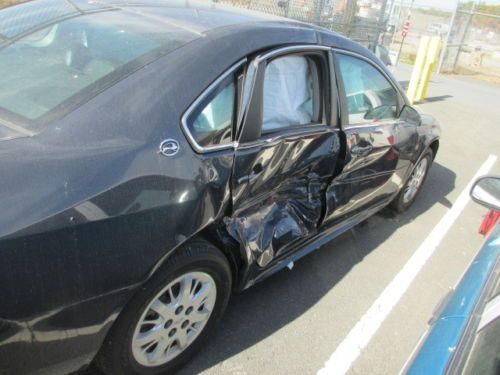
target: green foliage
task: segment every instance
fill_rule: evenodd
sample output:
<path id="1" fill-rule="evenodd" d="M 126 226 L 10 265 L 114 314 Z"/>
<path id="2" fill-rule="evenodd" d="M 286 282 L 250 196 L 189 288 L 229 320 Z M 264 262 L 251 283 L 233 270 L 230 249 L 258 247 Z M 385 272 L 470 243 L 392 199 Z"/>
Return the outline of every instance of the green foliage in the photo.
<path id="1" fill-rule="evenodd" d="M 477 2 L 475 8 L 474 6 L 474 11 L 477 12 L 494 15 L 500 15 L 500 5 L 489 5 L 481 1 L 478 5 Z M 466 11 L 470 11 L 473 7 L 474 1 L 469 1 L 465 2 L 461 2 L 459 5 L 459 10 Z"/>

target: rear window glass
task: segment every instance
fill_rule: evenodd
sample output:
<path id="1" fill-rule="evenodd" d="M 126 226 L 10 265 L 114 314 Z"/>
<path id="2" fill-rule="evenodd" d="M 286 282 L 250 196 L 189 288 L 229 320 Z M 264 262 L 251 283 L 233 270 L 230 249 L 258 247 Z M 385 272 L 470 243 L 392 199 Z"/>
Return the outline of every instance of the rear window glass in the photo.
<path id="1" fill-rule="evenodd" d="M 111 75 L 114 81 L 137 65 L 132 62 L 143 61 L 142 57 L 149 56 L 161 47 L 162 52 L 172 50 L 196 38 L 199 34 L 165 21 L 130 10 L 114 10 L 100 11 L 52 23 L 41 28 L 34 24 L 32 29 L 37 31 L 27 32 L 4 43 L 4 47 L 0 47 L 0 117 L 10 119 L 23 119 L 23 126 L 32 127 L 37 120 L 63 106 L 70 98 L 85 97 L 84 93 L 106 85 Z"/>
<path id="2" fill-rule="evenodd" d="M 192 112 L 188 119 L 187 125 L 190 133 L 198 145 L 202 147 L 207 147 L 227 144 L 231 142 L 236 95 L 236 87 L 234 75 L 230 75 L 214 90 L 205 98 L 199 107 Z"/>

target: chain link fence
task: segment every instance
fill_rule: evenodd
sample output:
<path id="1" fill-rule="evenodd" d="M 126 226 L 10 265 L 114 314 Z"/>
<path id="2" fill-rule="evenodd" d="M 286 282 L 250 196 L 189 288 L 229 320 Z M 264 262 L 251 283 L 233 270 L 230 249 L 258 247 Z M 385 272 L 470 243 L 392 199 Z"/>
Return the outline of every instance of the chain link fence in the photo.
<path id="1" fill-rule="evenodd" d="M 444 72 L 475 75 L 500 82 L 500 5 L 486 5 L 478 0 L 458 0 L 456 11 L 439 8 L 439 2 L 435 6 L 424 8 L 414 7 L 416 0 L 214 0 L 212 1 L 294 19 L 322 26 L 357 41 L 366 46 L 382 45 L 389 49 L 394 62 L 399 52 L 400 60 L 411 64 L 415 58 L 420 40 L 423 35 L 440 35 L 444 45 L 438 70 Z M 401 31 L 406 20 L 412 20 L 408 34 L 403 38 Z M 0 0 L 0 8 L 24 1 L 22 0 Z"/>
<path id="2" fill-rule="evenodd" d="M 419 1 L 405 0 L 217 0 L 235 6 L 294 19 L 318 25 L 339 33 L 368 46 L 372 44 L 380 44 L 391 50 L 395 60 L 399 52 L 401 61 L 412 64 L 417 52 L 421 37 L 425 35 L 441 37 L 444 45 L 442 53 L 441 72 L 475 75 L 500 82 L 500 6 L 487 6 L 479 2 L 459 0 L 456 12 L 450 9 L 442 8 L 437 1 L 435 6 L 423 8 L 417 6 Z M 404 23 L 409 18 L 411 25 L 409 31 L 404 38 L 401 33 Z"/>
<path id="3" fill-rule="evenodd" d="M 406 2 L 398 1 L 395 6 L 392 16 L 389 22 L 394 28 L 390 41 L 386 42 L 390 49 L 396 55 L 400 52 L 400 61 L 413 64 L 417 53 L 421 38 L 424 36 L 439 36 L 444 41 L 448 32 L 450 22 L 452 15 L 452 11 L 435 8 L 418 8 L 413 6 L 412 2 Z M 406 21 L 409 23 L 408 30 L 403 36 L 403 28 Z"/>
<path id="4" fill-rule="evenodd" d="M 444 52 L 441 67 L 441 72 L 448 72 L 484 76 L 500 82 L 500 6 L 492 6 L 488 7 L 471 3 L 460 4 L 457 9 L 454 17 Z"/>
<path id="5" fill-rule="evenodd" d="M 294 19 L 318 25 L 339 33 L 366 45 L 380 40 L 381 36 L 386 30 L 387 20 L 385 16 L 388 0 L 219 0 L 218 2 L 229 4 L 240 7 Z"/>

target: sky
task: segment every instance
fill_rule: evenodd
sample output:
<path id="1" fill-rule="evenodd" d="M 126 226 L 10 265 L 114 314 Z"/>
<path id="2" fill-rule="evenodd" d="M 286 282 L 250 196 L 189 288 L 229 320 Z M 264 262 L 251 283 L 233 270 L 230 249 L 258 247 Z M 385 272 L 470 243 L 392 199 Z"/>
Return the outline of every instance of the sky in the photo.
<path id="1" fill-rule="evenodd" d="M 415 5 L 420 6 L 431 7 L 443 9 L 448 10 L 453 10 L 456 6 L 458 0 L 415 0 Z M 500 5 L 500 0 L 479 0 L 489 5 Z M 404 0 L 405 4 L 412 2 L 409 0 Z M 395 0 L 397 4 L 400 1 Z"/>

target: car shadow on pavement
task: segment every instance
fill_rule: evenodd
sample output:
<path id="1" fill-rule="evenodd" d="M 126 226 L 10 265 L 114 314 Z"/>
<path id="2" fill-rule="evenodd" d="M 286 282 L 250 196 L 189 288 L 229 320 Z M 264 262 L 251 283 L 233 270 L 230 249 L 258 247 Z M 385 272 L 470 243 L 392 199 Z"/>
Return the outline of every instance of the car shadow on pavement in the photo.
<path id="1" fill-rule="evenodd" d="M 438 95 L 440 96 L 427 97 L 421 101 L 416 102 L 415 104 L 420 104 L 437 102 L 446 100 L 454 97 L 451 95 Z"/>
<path id="2" fill-rule="evenodd" d="M 398 82 L 402 89 L 405 91 L 407 90 L 410 82 L 410 80 L 399 80 Z M 435 83 L 433 84 L 437 83 L 431 79 L 430 81 L 429 79 L 429 83 Z"/>
<path id="3" fill-rule="evenodd" d="M 276 274 L 242 293 L 233 296 L 217 331 L 206 346 L 179 374 L 184 375 L 197 374 L 239 353 L 261 341 L 299 317 L 317 303 L 327 293 L 357 264 L 363 261 L 364 257 L 374 250 L 397 229 L 405 225 L 436 204 L 442 204 L 449 208 L 451 204 L 445 197 L 455 188 L 455 173 L 438 163 L 434 163 L 416 202 L 408 211 L 402 214 L 394 214 L 388 209 L 382 210 L 379 214 L 340 236 L 318 250 L 300 260 L 292 272 L 285 270 Z M 99 375 L 98 371 L 93 368 L 85 372 L 86 375 Z"/>

